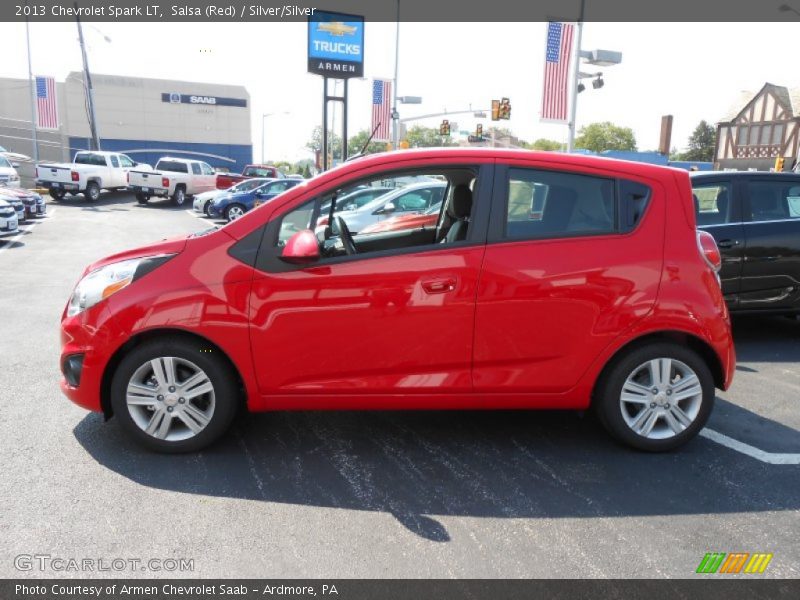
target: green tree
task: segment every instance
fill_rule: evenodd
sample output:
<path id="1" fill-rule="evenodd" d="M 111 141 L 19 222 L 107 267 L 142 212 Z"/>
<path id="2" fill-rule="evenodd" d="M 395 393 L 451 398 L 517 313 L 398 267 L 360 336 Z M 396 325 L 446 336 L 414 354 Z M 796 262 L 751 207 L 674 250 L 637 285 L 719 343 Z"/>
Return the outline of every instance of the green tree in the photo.
<path id="1" fill-rule="evenodd" d="M 532 150 L 545 151 L 560 151 L 564 149 L 564 145 L 560 142 L 543 138 L 539 138 L 532 143 L 528 144 L 528 148 Z"/>
<path id="2" fill-rule="evenodd" d="M 594 152 L 601 152 L 607 150 L 626 150 L 633 151 L 637 150 L 635 136 L 632 129 L 625 127 L 619 127 L 609 121 L 598 123 L 593 123 L 581 128 L 575 141 L 575 147 L 590 150 Z"/>
<path id="3" fill-rule="evenodd" d="M 328 132 L 328 152 L 334 157 L 341 157 L 342 149 L 342 137 L 332 132 Z M 322 152 L 322 126 L 316 126 L 312 133 L 311 139 L 307 142 L 306 147 L 313 152 Z"/>
<path id="4" fill-rule="evenodd" d="M 688 142 L 687 151 L 680 155 L 680 160 L 691 161 L 705 161 L 710 162 L 714 160 L 714 155 L 716 140 L 716 129 L 703 119 L 697 126 L 689 138 Z"/>
<path id="5" fill-rule="evenodd" d="M 372 131 L 364 129 L 348 139 L 348 154 L 351 156 L 361 151 L 361 149 L 367 141 Z M 386 150 L 386 142 L 380 142 L 372 140 L 364 151 L 365 154 L 370 154 L 382 152 Z"/>
<path id="6" fill-rule="evenodd" d="M 454 145 L 450 138 L 441 136 L 440 137 L 438 128 L 431 128 L 418 125 L 409 129 L 406 136 L 406 140 L 410 148 L 433 147 L 437 147 L 450 146 Z"/>

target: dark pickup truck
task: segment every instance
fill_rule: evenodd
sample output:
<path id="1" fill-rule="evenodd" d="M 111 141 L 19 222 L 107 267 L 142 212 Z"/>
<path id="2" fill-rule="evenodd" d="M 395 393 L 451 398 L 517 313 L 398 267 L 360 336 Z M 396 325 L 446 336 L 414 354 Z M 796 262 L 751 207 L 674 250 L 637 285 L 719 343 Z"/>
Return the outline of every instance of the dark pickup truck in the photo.
<path id="1" fill-rule="evenodd" d="M 720 273 L 723 293 L 732 313 L 756 312 L 800 315 L 800 174 L 756 172 L 705 172 L 691 175 L 698 228 L 713 234 L 721 253 L 723 261 Z"/>
<path id="2" fill-rule="evenodd" d="M 225 190 L 243 181 L 253 178 L 284 178 L 284 174 L 275 167 L 270 165 L 258 164 L 251 164 L 245 166 L 241 174 L 225 173 L 217 173 L 216 189 Z"/>

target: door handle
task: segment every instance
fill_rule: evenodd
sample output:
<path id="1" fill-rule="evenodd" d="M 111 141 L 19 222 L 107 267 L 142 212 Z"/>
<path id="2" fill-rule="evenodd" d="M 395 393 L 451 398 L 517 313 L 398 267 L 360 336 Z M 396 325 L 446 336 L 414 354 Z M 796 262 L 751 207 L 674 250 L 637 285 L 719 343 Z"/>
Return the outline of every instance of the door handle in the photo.
<path id="1" fill-rule="evenodd" d="M 451 292 L 456 288 L 456 280 L 453 278 L 445 278 L 443 279 L 436 279 L 424 281 L 422 283 L 423 290 L 430 294 Z"/>
<path id="2" fill-rule="evenodd" d="M 729 249 L 739 245 L 739 240 L 731 239 L 723 239 L 718 242 L 717 245 L 720 248 Z"/>

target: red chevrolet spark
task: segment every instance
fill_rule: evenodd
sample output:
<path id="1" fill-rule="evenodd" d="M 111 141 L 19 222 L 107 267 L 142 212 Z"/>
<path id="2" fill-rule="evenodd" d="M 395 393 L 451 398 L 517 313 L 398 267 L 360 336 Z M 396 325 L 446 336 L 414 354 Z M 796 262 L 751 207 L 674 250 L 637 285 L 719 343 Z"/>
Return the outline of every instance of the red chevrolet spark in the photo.
<path id="1" fill-rule="evenodd" d="M 381 154 L 352 161 L 302 184 L 220 229 L 168 240 L 108 257 L 88 266 L 67 304 L 61 321 L 63 392 L 78 405 L 119 419 L 126 432 L 148 447 L 163 452 L 195 451 L 208 445 L 224 433 L 238 410 L 389 409 L 593 409 L 615 439 L 651 452 L 675 448 L 695 436 L 710 416 L 716 388 L 728 389 L 736 365 L 728 315 L 717 275 L 721 260 L 712 237 L 697 231 L 688 173 L 650 165 L 564 154 L 486 149 L 440 149 Z M 352 236 L 344 217 L 336 216 L 336 199 L 358 186 L 397 187 L 428 180 L 447 183 L 436 226 Z M 432 200 L 422 195 L 408 204 L 418 210 Z M 329 225 L 316 228 L 319 218 L 328 217 Z"/>

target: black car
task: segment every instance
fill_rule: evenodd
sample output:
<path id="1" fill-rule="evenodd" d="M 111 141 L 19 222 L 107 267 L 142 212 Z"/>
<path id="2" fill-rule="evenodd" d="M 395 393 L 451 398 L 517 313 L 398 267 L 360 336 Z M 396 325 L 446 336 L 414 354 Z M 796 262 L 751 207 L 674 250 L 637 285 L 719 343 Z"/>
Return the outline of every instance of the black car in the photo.
<path id="1" fill-rule="evenodd" d="M 800 314 L 800 174 L 756 172 L 714 172 L 693 174 L 691 178 L 698 228 L 711 233 L 719 246 L 723 260 L 721 272 L 722 289 L 731 312 L 750 312 Z"/>

